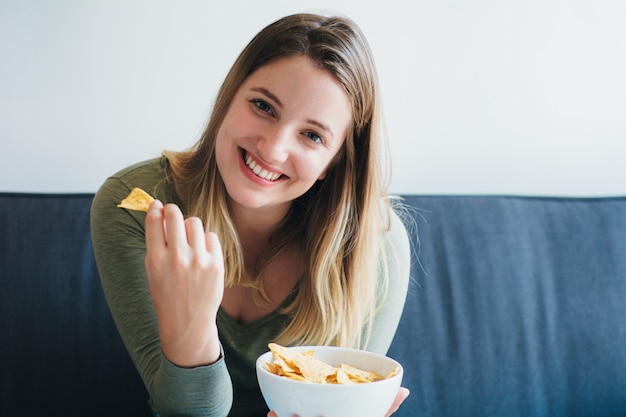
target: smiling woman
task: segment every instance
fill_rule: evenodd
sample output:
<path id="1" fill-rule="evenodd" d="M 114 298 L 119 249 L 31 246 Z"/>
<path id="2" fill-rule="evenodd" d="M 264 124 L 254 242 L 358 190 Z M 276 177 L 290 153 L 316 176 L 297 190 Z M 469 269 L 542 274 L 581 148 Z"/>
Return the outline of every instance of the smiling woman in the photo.
<path id="1" fill-rule="evenodd" d="M 381 133 L 378 83 L 369 48 L 358 27 L 348 18 L 301 14 L 284 17 L 262 30 L 240 54 L 220 89 L 205 132 L 193 148 L 183 152 L 168 151 L 160 158 L 129 167 L 109 178 L 97 193 L 92 210 L 92 236 L 101 279 L 118 329 L 147 387 L 155 408 L 162 414 L 200 416 L 260 416 L 268 413 L 255 378 L 255 360 L 271 343 L 347 346 L 385 354 L 397 328 L 407 291 L 410 259 L 407 233 L 388 196 L 383 168 L 388 143 Z M 136 186 L 156 197 L 147 214 L 118 208 L 116 204 Z M 400 390 L 394 410 L 406 396 L 406 390 Z"/>

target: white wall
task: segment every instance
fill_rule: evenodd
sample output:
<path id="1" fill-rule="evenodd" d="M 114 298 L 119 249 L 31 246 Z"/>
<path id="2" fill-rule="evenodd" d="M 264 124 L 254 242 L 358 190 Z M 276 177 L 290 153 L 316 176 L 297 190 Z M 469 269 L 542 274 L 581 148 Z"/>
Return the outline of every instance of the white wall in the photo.
<path id="1" fill-rule="evenodd" d="M 181 149 L 193 144 L 202 129 L 217 88 L 239 51 L 258 30 L 278 17 L 293 12 L 332 8 L 357 20 L 370 40 L 379 67 L 394 161 L 391 191 L 421 193 L 491 193 L 549 195 L 626 195 L 626 1 L 620 0 L 469 0 L 366 1 L 360 0 L 270 1 L 29 0 L 0 0 L 0 191 L 94 192 L 107 175 L 133 162 L 156 156 L 164 148 Z"/>

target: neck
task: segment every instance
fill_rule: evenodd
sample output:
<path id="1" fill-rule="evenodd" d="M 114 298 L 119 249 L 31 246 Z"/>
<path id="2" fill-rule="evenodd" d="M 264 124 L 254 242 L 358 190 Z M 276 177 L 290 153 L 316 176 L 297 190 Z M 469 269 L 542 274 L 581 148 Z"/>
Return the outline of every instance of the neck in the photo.
<path id="1" fill-rule="evenodd" d="M 237 231 L 243 252 L 246 269 L 249 273 L 253 271 L 259 256 L 268 249 L 270 244 L 269 240 L 271 235 L 276 229 L 278 225 L 288 213 L 289 207 L 268 209 L 250 209 L 235 205 L 232 205 L 232 210 L 231 214 L 235 228 Z"/>
<path id="2" fill-rule="evenodd" d="M 278 225 L 286 216 L 289 209 L 288 207 L 278 210 L 274 209 L 262 210 L 257 210 L 238 207 L 233 207 L 231 214 L 235 227 L 241 239 L 248 235 L 263 236 L 268 238 Z"/>

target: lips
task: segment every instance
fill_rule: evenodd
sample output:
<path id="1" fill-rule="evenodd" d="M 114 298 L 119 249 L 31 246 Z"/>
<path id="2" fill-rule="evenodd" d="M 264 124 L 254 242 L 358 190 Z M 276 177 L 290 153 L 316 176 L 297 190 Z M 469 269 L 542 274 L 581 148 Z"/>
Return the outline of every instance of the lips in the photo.
<path id="1" fill-rule="evenodd" d="M 258 177 L 272 182 L 276 181 L 283 176 L 281 173 L 273 172 L 261 167 L 246 151 L 243 151 L 243 159 L 246 166 Z"/>

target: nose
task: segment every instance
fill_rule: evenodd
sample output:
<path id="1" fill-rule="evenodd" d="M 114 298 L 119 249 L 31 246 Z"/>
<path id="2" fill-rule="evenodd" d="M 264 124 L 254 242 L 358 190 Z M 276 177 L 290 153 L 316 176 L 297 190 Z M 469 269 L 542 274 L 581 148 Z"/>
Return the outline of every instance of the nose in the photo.
<path id="1" fill-rule="evenodd" d="M 288 129 L 284 128 L 276 128 L 269 131 L 266 134 L 259 138 L 257 145 L 259 156 L 269 163 L 281 163 L 285 161 L 289 153 L 290 139 L 291 135 Z"/>

